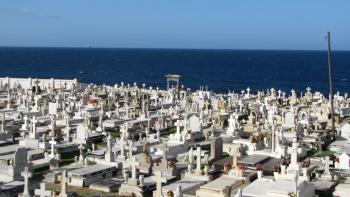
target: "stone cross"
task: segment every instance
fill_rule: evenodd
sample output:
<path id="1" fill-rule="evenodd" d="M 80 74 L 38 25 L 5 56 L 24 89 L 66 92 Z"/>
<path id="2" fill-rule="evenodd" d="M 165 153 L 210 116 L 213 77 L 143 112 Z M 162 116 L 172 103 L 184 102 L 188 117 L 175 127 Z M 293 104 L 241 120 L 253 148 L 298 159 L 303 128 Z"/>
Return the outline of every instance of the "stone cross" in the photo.
<path id="1" fill-rule="evenodd" d="M 128 150 L 128 157 L 131 158 L 133 153 L 133 141 L 130 140 L 129 144 L 127 148 Z"/>
<path id="2" fill-rule="evenodd" d="M 24 126 L 23 124 L 22 128 L 27 128 L 28 122 L 27 123 L 28 119 L 28 117 L 26 114 L 23 118 L 24 122 Z"/>
<path id="3" fill-rule="evenodd" d="M 250 88 L 249 87 L 245 90 L 247 90 L 247 94 L 246 94 L 248 98 L 250 95 Z"/>
<path id="4" fill-rule="evenodd" d="M 157 136 L 157 140 L 160 141 L 160 131 L 161 130 L 157 129 L 156 136 Z"/>
<path id="5" fill-rule="evenodd" d="M 132 178 L 135 179 L 136 179 L 137 173 L 137 166 L 138 168 L 140 163 L 136 161 L 136 160 L 135 156 L 132 156 L 132 158 L 128 160 L 128 164 L 131 166 L 132 170 Z"/>
<path id="6" fill-rule="evenodd" d="M 174 197 L 183 197 L 183 193 L 181 187 L 181 186 L 179 183 L 174 194 Z"/>
<path id="7" fill-rule="evenodd" d="M 176 129 L 176 133 L 179 134 L 180 134 L 181 125 L 180 120 L 177 120 L 176 124 L 175 122 Z"/>
<path id="8" fill-rule="evenodd" d="M 1 132 L 4 132 L 5 128 L 5 114 L 2 114 L 1 117 Z"/>
<path id="9" fill-rule="evenodd" d="M 310 94 L 311 89 L 312 88 L 308 87 L 306 89 L 308 94 L 309 92 Z"/>
<path id="10" fill-rule="evenodd" d="M 125 114 L 126 118 L 129 118 L 129 106 L 126 102 L 125 110 Z"/>
<path id="11" fill-rule="evenodd" d="M 50 157 L 54 158 L 54 145 L 58 143 L 54 140 L 54 138 L 53 136 L 50 142 L 49 142 L 51 145 L 51 152 Z"/>
<path id="12" fill-rule="evenodd" d="M 46 141 L 46 136 L 45 132 L 42 136 L 42 142 L 45 143 Z"/>
<path id="13" fill-rule="evenodd" d="M 63 170 L 65 171 L 62 171 L 61 180 L 61 189 L 60 196 L 63 197 L 68 197 L 67 190 L 67 170 Z"/>
<path id="14" fill-rule="evenodd" d="M 193 164 L 193 147 L 191 147 L 188 153 L 189 163 L 192 164 Z"/>
<path id="15" fill-rule="evenodd" d="M 280 90 L 278 90 L 278 98 L 281 98 L 281 95 L 282 91 Z"/>
<path id="16" fill-rule="evenodd" d="M 119 145 L 120 153 L 121 156 L 125 156 L 124 151 L 124 145 L 126 145 L 126 142 L 122 139 L 120 139 L 118 145 Z"/>
<path id="17" fill-rule="evenodd" d="M 315 129 L 316 133 L 318 130 L 318 121 L 316 119 L 315 123 L 315 127 L 314 125 Z"/>
<path id="18" fill-rule="evenodd" d="M 196 173 L 199 175 L 201 175 L 201 148 L 199 145 L 197 148 L 197 158 Z"/>
<path id="19" fill-rule="evenodd" d="M 36 123 L 38 122 L 35 116 L 33 116 L 31 123 L 32 121 L 32 132 L 35 139 L 36 136 Z"/>
<path id="20" fill-rule="evenodd" d="M 166 183 L 167 182 L 166 178 L 163 178 L 162 175 L 162 171 L 158 171 L 160 172 L 155 172 L 155 175 L 157 176 L 153 176 L 151 179 L 156 182 L 156 193 L 154 197 L 163 197 L 162 192 L 162 183 Z"/>
<path id="21" fill-rule="evenodd" d="M 241 155 L 239 148 L 240 147 L 236 144 L 232 144 L 231 148 L 231 152 L 233 157 L 232 163 L 232 167 L 236 167 L 237 165 L 238 159 Z"/>
<path id="22" fill-rule="evenodd" d="M 327 176 L 328 175 L 330 174 L 329 167 L 329 156 L 326 156 L 324 162 L 325 169 L 324 172 Z"/>
<path id="23" fill-rule="evenodd" d="M 276 133 L 275 126 L 273 123 L 271 126 L 271 132 L 272 130 L 271 135 L 271 151 L 274 153 L 276 151 L 276 138 L 278 141 L 278 136 L 276 136 Z M 278 142 L 277 142 L 278 145 L 280 143 Z"/>
<path id="24" fill-rule="evenodd" d="M 79 160 L 80 163 L 84 163 L 84 150 L 85 146 L 82 142 L 79 147 L 79 153 L 80 151 Z"/>
<path id="25" fill-rule="evenodd" d="M 40 183 L 40 189 L 35 189 L 34 193 L 35 193 L 36 196 L 43 197 L 51 197 L 52 195 L 52 191 L 46 189 L 46 183 L 42 183 L 44 182 Z"/>
<path id="26" fill-rule="evenodd" d="M 22 197 L 27 197 L 31 196 L 30 193 L 29 182 L 29 178 L 33 175 L 31 174 L 33 173 L 29 172 L 28 167 L 25 167 L 24 171 L 21 172 L 21 176 L 24 177 L 24 183 L 25 183 L 24 187 L 24 191 L 23 192 Z"/>
<path id="27" fill-rule="evenodd" d="M 298 156 L 298 146 L 299 144 L 296 137 L 294 137 L 293 140 L 292 145 L 291 156 L 290 163 L 288 167 L 290 169 L 294 171 L 299 171 L 299 166 L 297 162 Z"/>
<path id="28" fill-rule="evenodd" d="M 107 140 L 107 152 L 110 152 L 112 149 L 112 139 L 110 135 L 108 135 Z"/>
<path id="29" fill-rule="evenodd" d="M 56 121 L 54 115 L 50 115 L 50 126 L 52 130 L 53 133 L 56 129 Z"/>
<path id="30" fill-rule="evenodd" d="M 208 112 L 210 102 L 209 104 L 208 100 L 207 99 L 204 103 L 205 107 L 205 111 Z"/>
<path id="31" fill-rule="evenodd" d="M 167 143 L 163 143 L 163 147 L 162 148 L 163 154 L 162 163 L 167 165 L 167 152 L 170 150 L 168 146 L 167 148 Z"/>

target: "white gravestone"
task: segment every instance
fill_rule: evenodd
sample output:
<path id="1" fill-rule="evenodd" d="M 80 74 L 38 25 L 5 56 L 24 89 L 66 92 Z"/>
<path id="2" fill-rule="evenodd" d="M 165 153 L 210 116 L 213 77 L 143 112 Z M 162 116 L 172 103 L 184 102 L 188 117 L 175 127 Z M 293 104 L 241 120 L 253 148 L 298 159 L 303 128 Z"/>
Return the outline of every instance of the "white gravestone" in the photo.
<path id="1" fill-rule="evenodd" d="M 350 159 L 348 155 L 344 152 L 345 153 L 342 153 L 339 157 L 339 163 L 338 168 L 341 169 L 349 170 L 350 169 L 349 165 L 349 161 Z"/>
<path id="2" fill-rule="evenodd" d="M 162 173 L 163 172 L 159 171 L 155 173 L 155 177 L 154 175 L 151 179 L 156 182 L 156 191 L 154 197 L 163 197 L 162 192 L 162 183 L 166 183 L 167 182 L 166 178 L 164 178 L 162 177 Z"/>
<path id="3" fill-rule="evenodd" d="M 50 197 L 52 196 L 52 192 L 51 190 L 47 190 L 46 185 L 46 183 L 40 183 L 40 189 L 35 189 L 34 193 L 36 196 L 43 197 Z"/>

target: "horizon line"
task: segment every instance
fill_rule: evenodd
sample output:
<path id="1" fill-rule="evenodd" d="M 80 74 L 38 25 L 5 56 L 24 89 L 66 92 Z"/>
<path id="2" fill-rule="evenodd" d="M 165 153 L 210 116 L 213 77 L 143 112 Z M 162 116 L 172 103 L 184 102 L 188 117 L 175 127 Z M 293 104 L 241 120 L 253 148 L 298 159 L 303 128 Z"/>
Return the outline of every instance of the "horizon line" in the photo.
<path id="1" fill-rule="evenodd" d="M 197 50 L 222 50 L 233 51 L 237 50 L 250 51 L 327 51 L 327 48 L 323 49 L 255 49 L 251 48 L 251 49 L 230 48 L 187 48 L 171 47 L 167 48 L 161 47 L 103 47 L 99 46 L 95 47 L 91 46 L 80 46 L 82 47 L 76 46 L 1 46 L 0 44 L 0 48 L 47 48 L 68 49 L 118 49 L 130 49 L 141 50 L 139 49 L 146 50 Z M 350 52 L 350 49 L 332 49 L 333 52 Z"/>

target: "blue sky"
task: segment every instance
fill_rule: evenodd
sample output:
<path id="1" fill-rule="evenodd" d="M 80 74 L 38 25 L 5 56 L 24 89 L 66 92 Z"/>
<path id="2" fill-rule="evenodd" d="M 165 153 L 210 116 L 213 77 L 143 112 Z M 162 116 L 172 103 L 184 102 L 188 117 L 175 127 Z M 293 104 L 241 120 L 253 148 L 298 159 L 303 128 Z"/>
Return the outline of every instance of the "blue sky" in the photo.
<path id="1" fill-rule="evenodd" d="M 326 49 L 325 35 L 328 30 L 332 32 L 332 47 L 337 50 L 350 50 L 350 0 L 292 0 L 288 1 L 278 0 L 126 0 L 62 0 L 58 1 L 38 0 L 0 0 L 0 46 L 45 46 L 68 47 L 80 47 L 88 45 L 95 47 L 107 47 L 156 48 L 202 48 L 225 49 L 304 49 L 319 50 Z"/>

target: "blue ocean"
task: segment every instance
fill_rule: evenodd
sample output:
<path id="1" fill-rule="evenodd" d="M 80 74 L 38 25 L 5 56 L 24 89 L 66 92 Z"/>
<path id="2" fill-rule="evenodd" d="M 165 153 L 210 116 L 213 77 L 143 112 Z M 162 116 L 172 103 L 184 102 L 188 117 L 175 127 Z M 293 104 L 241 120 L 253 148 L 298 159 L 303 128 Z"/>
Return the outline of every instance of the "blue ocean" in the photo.
<path id="1" fill-rule="evenodd" d="M 135 83 L 140 84 L 144 83 L 149 86 L 165 88 L 166 84 L 164 74 L 178 74 L 182 76 L 181 82 L 186 88 L 197 89 L 201 86 L 206 86 L 210 89 L 218 92 L 237 91 L 250 87 L 254 92 L 271 88 L 280 89 L 289 93 L 291 89 L 295 89 L 298 93 L 305 92 L 305 87 L 310 86 L 313 90 L 327 93 L 329 89 L 328 80 L 327 51 L 292 51 L 258 50 L 201 50 L 179 49 L 121 49 L 99 48 L 60 48 L 0 47 L 0 62 L 1 76 L 18 77 L 59 78 L 76 78 L 81 82 L 113 85 L 117 83 Z M 350 69 L 350 51 L 334 51 L 332 55 L 334 91 L 349 92 Z"/>

